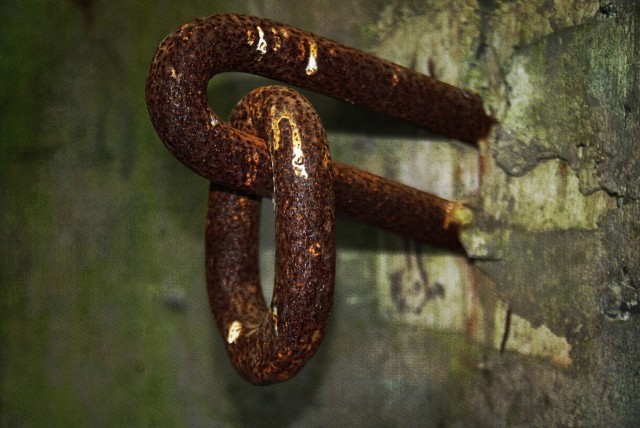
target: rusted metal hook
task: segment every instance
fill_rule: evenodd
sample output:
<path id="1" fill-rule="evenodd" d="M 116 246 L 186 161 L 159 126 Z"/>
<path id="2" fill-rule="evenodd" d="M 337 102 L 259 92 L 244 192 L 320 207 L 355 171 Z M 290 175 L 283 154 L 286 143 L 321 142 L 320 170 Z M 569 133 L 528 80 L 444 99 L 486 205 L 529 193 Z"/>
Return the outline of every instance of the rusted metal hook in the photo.
<path id="1" fill-rule="evenodd" d="M 294 375 L 319 346 L 330 307 L 334 276 L 333 223 L 333 204 L 327 201 L 335 197 L 335 209 L 353 218 L 450 250 L 462 250 L 458 234 L 464 225 L 466 209 L 461 203 L 443 199 L 339 163 L 329 163 L 324 134 L 312 108 L 295 91 L 271 88 L 248 95 L 234 111 L 230 127 L 209 108 L 206 91 L 209 78 L 224 71 L 241 71 L 269 77 L 395 116 L 430 130 L 472 143 L 486 136 L 495 120 L 485 114 L 480 97 L 400 66 L 288 26 L 260 18 L 236 15 L 220 15 L 194 20 L 167 37 L 157 49 L 148 74 L 146 99 L 153 125 L 165 145 L 180 161 L 211 182 L 207 236 L 207 278 L 212 309 L 234 367 L 250 382 L 264 384 L 285 380 Z M 288 244 L 294 249 L 276 249 L 277 279 L 271 307 L 266 309 L 257 278 L 257 197 L 273 197 L 277 207 L 277 246 Z M 310 198 L 317 198 L 321 207 L 305 208 Z M 279 161 L 275 153 L 289 153 L 288 163 Z M 276 145 L 287 143 L 288 150 L 273 150 Z M 316 173 L 324 179 L 315 183 Z M 283 174 L 296 179 L 282 179 Z"/>

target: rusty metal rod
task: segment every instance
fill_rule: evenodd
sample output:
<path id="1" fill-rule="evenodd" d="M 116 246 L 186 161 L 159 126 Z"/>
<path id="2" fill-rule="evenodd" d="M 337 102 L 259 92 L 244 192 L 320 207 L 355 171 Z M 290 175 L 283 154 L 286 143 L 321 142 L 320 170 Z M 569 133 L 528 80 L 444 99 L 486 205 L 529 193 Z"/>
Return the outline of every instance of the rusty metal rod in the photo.
<path id="1" fill-rule="evenodd" d="M 438 133 L 473 143 L 487 135 L 495 121 L 485 113 L 479 96 L 403 67 L 295 28 L 260 18 L 238 15 L 217 15 L 192 21 L 181 27 L 162 42 L 153 58 L 147 78 L 146 99 L 153 125 L 168 149 L 183 163 L 200 175 L 222 185 L 266 197 L 272 197 L 273 180 L 269 151 L 263 140 L 229 127 L 210 109 L 207 98 L 207 83 L 214 74 L 231 71 L 247 72 L 279 80 L 385 113 Z M 357 220 L 375 225 L 446 249 L 461 250 L 458 233 L 469 215 L 461 203 L 446 200 L 338 163 L 333 163 L 336 209 Z"/>
<path id="2" fill-rule="evenodd" d="M 274 289 L 270 307 L 266 306 L 260 284 L 258 249 L 260 198 L 227 190 L 212 183 L 209 199 L 206 232 L 207 287 L 213 315 L 224 339 L 228 355 L 234 367 L 249 382 L 261 385 L 284 381 L 295 375 L 315 352 L 321 343 L 331 309 L 335 278 L 335 207 L 328 144 L 319 118 L 307 100 L 297 92 L 285 87 L 270 86 L 252 91 L 233 110 L 244 112 L 230 123 L 267 141 L 273 163 L 276 218 L 276 261 Z"/>

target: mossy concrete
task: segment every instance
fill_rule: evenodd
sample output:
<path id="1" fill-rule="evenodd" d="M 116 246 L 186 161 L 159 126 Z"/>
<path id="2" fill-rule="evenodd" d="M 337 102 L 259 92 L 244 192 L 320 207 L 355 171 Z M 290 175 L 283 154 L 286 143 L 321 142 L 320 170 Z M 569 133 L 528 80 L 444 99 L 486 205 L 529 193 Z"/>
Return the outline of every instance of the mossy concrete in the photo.
<path id="1" fill-rule="evenodd" d="M 510 379 L 527 392 L 529 403 L 538 399 L 545 403 L 542 409 L 536 410 L 513 397 L 507 399 L 515 408 L 507 420 L 514 423 L 528 413 L 535 423 L 608 425 L 612 423 L 627 425 L 638 419 L 638 407 L 630 404 L 638 399 L 640 385 L 636 376 L 640 352 L 636 339 L 639 330 L 638 311 L 638 237 L 637 202 L 638 148 L 632 142 L 638 138 L 638 123 L 629 121 L 636 113 L 629 95 L 638 91 L 637 79 L 629 68 L 637 59 L 640 11 L 634 2 L 610 2 L 600 5 L 580 23 L 550 33 L 519 47 L 502 65 L 506 92 L 495 136 L 483 149 L 487 160 L 479 199 L 485 214 L 476 224 L 490 239 L 491 231 L 501 231 L 499 260 L 476 263 L 513 312 L 567 340 L 572 364 L 563 372 L 530 368 L 541 381 L 550 373 L 561 376 L 561 393 L 550 394 L 544 382 Z"/>

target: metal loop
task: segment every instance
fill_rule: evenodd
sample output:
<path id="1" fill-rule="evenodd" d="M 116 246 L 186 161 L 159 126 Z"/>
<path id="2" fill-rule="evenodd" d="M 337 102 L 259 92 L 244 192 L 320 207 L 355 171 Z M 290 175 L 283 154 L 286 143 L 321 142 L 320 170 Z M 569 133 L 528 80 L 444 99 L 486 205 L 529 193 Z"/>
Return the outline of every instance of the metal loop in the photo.
<path id="1" fill-rule="evenodd" d="M 330 162 L 324 133 L 315 113 L 305 100 L 291 89 L 271 88 L 250 93 L 233 112 L 230 127 L 209 108 L 206 83 L 215 74 L 228 71 L 243 71 L 279 80 L 379 111 L 439 133 L 473 143 L 488 135 L 495 120 L 485 114 L 480 97 L 403 67 L 288 26 L 260 18 L 237 15 L 220 15 L 197 19 L 182 26 L 161 43 L 151 63 L 147 79 L 146 100 L 154 128 L 171 153 L 192 170 L 211 181 L 207 231 L 207 276 L 211 307 L 235 368 L 250 382 L 261 384 L 285 380 L 296 373 L 313 353 L 322 338 L 331 303 L 334 276 L 333 209 L 351 217 L 452 251 L 463 251 L 458 232 L 469 221 L 470 211 L 461 203 L 444 199 L 345 165 Z M 273 197 L 277 208 L 277 277 L 271 308 L 267 310 L 259 286 L 257 260 L 257 238 L 259 197 Z"/>
<path id="2" fill-rule="evenodd" d="M 207 282 L 211 307 L 218 327 L 224 338 L 229 357 L 237 371 L 252 384 L 266 384 L 286 380 L 295 374 L 315 352 L 323 336 L 332 301 L 335 274 L 334 215 L 334 199 L 328 146 L 320 120 L 307 100 L 298 93 L 285 87 L 266 87 L 251 92 L 235 108 L 231 125 L 257 136 L 268 142 L 273 168 L 276 217 L 276 269 L 274 290 L 270 308 L 265 307 L 258 270 L 258 246 L 259 200 L 252 196 L 233 193 L 214 184 L 210 191 L 206 233 Z"/>

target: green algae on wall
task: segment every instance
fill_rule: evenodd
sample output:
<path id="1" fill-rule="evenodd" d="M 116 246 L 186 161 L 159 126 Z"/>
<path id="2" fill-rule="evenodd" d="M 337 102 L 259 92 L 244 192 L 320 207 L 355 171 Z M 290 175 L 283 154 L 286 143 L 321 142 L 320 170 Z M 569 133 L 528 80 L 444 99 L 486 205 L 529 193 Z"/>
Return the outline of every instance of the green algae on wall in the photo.
<path id="1" fill-rule="evenodd" d="M 7 2 L 2 8 L 9 21 L 2 28 L 2 93 L 0 160 L 4 186 L 0 192 L 2 211 L 0 233 L 4 244 L 1 255 L 0 320 L 1 327 L 0 426 L 84 426 L 98 423 L 105 426 L 180 425 L 183 403 L 176 400 L 177 379 L 175 337 L 186 330 L 207 338 L 212 329 L 185 329 L 184 301 L 202 301 L 203 289 L 194 296 L 190 284 L 199 284 L 203 270 L 199 262 L 183 255 L 196 254 L 192 239 L 199 227 L 195 222 L 192 232 L 161 213 L 166 205 L 162 195 L 173 183 L 162 178 L 163 150 L 150 126 L 144 102 L 144 81 L 151 53 L 168 29 L 179 25 L 148 15 L 153 2 L 139 2 L 134 6 L 88 2 L 89 14 L 77 9 L 74 2 Z M 165 290 L 178 287 L 191 297 L 172 307 Z M 185 187 L 206 194 L 206 183 L 189 176 Z M 181 209 L 200 214 L 204 203 L 195 198 Z M 206 349 L 207 343 L 194 335 L 194 349 Z M 209 315 L 203 312 L 205 319 L 195 324 L 209 325 Z"/>

